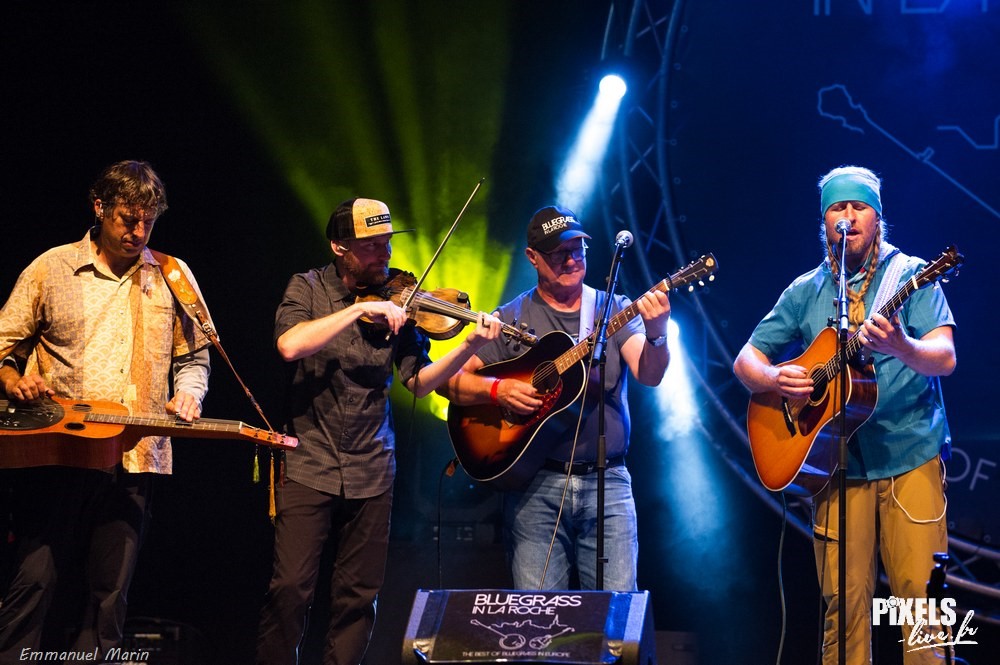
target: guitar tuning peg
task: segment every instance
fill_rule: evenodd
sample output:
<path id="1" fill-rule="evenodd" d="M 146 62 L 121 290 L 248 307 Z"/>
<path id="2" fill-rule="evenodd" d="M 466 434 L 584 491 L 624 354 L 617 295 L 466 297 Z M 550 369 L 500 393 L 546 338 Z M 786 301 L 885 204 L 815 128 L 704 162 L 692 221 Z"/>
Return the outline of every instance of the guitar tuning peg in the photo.
<path id="1" fill-rule="evenodd" d="M 715 275 L 713 274 L 709 276 L 708 279 L 710 282 L 714 281 L 715 277 Z"/>
<path id="2" fill-rule="evenodd" d="M 699 286 L 703 287 L 705 286 L 705 282 L 703 280 L 699 280 L 698 282 Z"/>
<path id="3" fill-rule="evenodd" d="M 688 285 L 687 289 L 688 291 L 689 292 L 693 292 L 694 288 L 694 285 Z"/>

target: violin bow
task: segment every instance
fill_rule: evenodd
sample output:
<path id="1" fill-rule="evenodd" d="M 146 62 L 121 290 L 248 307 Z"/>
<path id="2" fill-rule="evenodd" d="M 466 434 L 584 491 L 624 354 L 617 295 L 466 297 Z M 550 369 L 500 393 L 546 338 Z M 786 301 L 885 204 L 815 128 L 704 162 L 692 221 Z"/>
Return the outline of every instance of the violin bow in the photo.
<path id="1" fill-rule="evenodd" d="M 402 304 L 403 310 L 407 312 L 413 300 L 431 269 L 455 230 L 466 210 L 478 192 L 486 177 L 483 177 L 475 186 L 468 199 L 456 218 L 451 227 L 441 242 L 426 268 L 405 300 Z"/>

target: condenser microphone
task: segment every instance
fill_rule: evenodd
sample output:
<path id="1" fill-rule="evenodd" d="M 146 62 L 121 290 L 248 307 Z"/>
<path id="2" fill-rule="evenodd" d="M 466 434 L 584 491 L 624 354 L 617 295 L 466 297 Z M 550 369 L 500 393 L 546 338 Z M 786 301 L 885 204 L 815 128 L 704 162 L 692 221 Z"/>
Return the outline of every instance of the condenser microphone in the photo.
<path id="1" fill-rule="evenodd" d="M 622 230 L 617 235 L 615 239 L 615 246 L 624 249 L 630 247 L 633 242 L 633 234 L 627 230 Z"/>

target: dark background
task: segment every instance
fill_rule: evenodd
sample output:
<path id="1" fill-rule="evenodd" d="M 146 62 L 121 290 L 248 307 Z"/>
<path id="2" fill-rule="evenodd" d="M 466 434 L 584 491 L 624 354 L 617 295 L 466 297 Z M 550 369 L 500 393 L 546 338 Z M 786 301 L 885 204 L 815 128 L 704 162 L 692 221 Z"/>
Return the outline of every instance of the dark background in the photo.
<path id="1" fill-rule="evenodd" d="M 531 286 L 520 260 L 523 225 L 533 209 L 553 199 L 552 177 L 593 94 L 591 85 L 610 2 L 439 2 L 418 9 L 405 3 L 176 3 L 155 8 L 136 3 L 6 3 L 0 13 L 3 82 L 0 196 L 5 213 L 0 295 L 9 291 L 23 266 L 46 248 L 80 239 L 90 222 L 86 190 L 104 166 L 121 159 L 149 159 L 167 184 L 171 208 L 157 225 L 152 247 L 185 258 L 197 276 L 229 355 L 267 414 L 274 414 L 281 399 L 282 367 L 271 345 L 273 313 L 289 276 L 330 260 L 322 229 L 329 211 L 351 192 L 368 191 L 419 224 L 448 225 L 478 175 L 488 175 L 488 189 L 476 206 L 492 242 L 514 256 L 504 296 Z M 944 382 L 955 443 L 967 453 L 950 488 L 950 525 L 991 551 L 996 524 L 995 419 L 988 416 L 995 389 L 993 273 L 1000 194 L 997 154 L 997 10 L 977 2 L 953 2 L 944 12 L 923 12 L 936 3 L 832 3 L 782 3 L 685 2 L 680 39 L 672 56 L 668 142 L 672 193 L 690 255 L 714 251 L 723 269 L 705 300 L 730 352 L 735 353 L 790 279 L 819 261 L 816 179 L 830 168 L 847 162 L 869 166 L 885 177 L 883 197 L 893 243 L 927 259 L 956 243 L 969 259 L 960 276 L 945 288 L 956 315 L 959 370 Z M 748 455 L 705 408 L 703 433 L 664 440 L 653 392 L 634 386 L 632 468 L 640 517 L 640 588 L 651 590 L 656 629 L 694 633 L 701 663 L 774 663 L 782 630 L 778 570 L 780 515 L 730 465 L 747 468 Z M 257 614 L 269 576 L 271 536 L 265 486 L 251 483 L 254 450 L 244 442 L 175 440 L 175 474 L 159 480 L 152 531 L 141 556 L 129 607 L 136 624 L 176 629 L 192 647 L 180 662 L 252 663 Z M 509 587 L 496 532 L 497 496 L 463 475 L 440 475 L 452 453 L 443 424 L 404 398 L 396 400 L 400 471 L 387 582 L 369 664 L 394 663 L 415 588 Z M 792 529 L 784 543 L 783 566 L 788 619 L 783 662 L 813 661 L 817 642 L 819 603 L 809 542 Z M 205 416 L 260 422 L 221 359 L 216 354 Z M 675 501 L 669 491 L 684 449 L 705 449 L 702 490 Z M 837 106 L 850 128 L 818 101 L 821 88 L 841 84 L 864 110 Z M 966 659 L 985 663 L 997 642 L 985 625 Z M 718 394 L 739 419 L 747 396 L 730 380 Z M 880 663 L 898 658 L 895 631 L 879 631 Z M 729 371 L 724 358 L 693 350 L 708 373 Z M 407 121 L 422 141 L 421 174 L 413 167 Z M 363 116 L 369 149 L 360 148 L 346 117 Z M 695 528 L 701 516 L 701 505 L 717 519 L 707 536 Z M 604 256 L 596 250 L 590 284 L 600 286 Z M 395 76 L 411 83 L 413 99 L 390 84 Z M 694 314 L 679 302 L 677 319 L 693 323 Z M 940 126 L 961 126 L 977 146 Z M 324 626 L 321 579 L 315 625 Z M 502 258 L 488 250 L 479 259 L 489 267 Z M 630 296 L 647 287 L 632 275 Z M 668 3 L 649 3 L 652 13 L 665 14 Z M 988 475 L 976 483 L 969 464 Z"/>

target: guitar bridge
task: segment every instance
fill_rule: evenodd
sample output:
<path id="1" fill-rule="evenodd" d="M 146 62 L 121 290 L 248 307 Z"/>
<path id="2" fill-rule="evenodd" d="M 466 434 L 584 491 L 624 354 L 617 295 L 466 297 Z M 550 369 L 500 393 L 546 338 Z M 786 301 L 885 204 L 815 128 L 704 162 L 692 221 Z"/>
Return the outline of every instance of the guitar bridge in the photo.
<path id="1" fill-rule="evenodd" d="M 785 424 L 791 436 L 796 436 L 796 431 L 795 424 L 789 407 L 787 398 L 782 397 L 782 412 Z"/>

